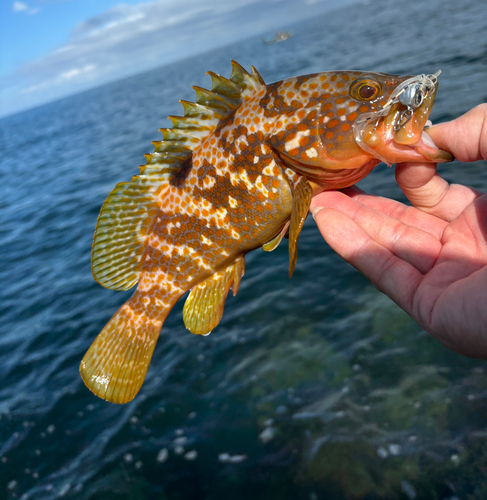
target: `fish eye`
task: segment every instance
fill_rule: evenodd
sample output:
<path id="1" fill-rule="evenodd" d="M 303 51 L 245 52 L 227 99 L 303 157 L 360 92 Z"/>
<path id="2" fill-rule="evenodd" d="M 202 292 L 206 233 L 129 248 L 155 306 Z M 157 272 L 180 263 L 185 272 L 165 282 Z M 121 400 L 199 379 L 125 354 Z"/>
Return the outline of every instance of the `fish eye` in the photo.
<path id="1" fill-rule="evenodd" d="M 361 101 L 371 101 L 377 97 L 381 93 L 381 88 L 380 84 L 376 81 L 371 79 L 356 80 L 351 86 L 350 91 L 350 95 L 355 99 Z"/>

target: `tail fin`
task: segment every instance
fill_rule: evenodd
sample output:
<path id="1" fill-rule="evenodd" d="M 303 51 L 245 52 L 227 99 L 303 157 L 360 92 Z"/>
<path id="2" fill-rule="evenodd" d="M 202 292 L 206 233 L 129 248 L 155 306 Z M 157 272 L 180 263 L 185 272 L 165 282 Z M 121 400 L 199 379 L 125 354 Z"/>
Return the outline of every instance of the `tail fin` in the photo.
<path id="1" fill-rule="evenodd" d="M 148 317 L 144 313 L 136 312 L 132 306 L 133 297 L 122 306 L 107 324 L 95 340 L 85 355 L 80 366 L 80 374 L 85 384 L 93 393 L 101 398 L 114 403 L 124 404 L 132 400 L 142 386 L 147 372 L 163 321 L 158 317 L 157 321 Z"/>

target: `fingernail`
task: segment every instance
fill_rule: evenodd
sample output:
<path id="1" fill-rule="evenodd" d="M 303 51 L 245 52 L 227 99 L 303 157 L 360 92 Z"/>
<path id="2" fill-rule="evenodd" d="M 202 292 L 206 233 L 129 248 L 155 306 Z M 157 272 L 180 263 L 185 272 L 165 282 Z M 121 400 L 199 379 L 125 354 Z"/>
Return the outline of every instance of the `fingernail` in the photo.
<path id="1" fill-rule="evenodd" d="M 323 209 L 325 207 L 319 206 L 315 207 L 314 206 L 311 210 L 312 217 L 316 220 L 316 215 L 319 211 Z"/>

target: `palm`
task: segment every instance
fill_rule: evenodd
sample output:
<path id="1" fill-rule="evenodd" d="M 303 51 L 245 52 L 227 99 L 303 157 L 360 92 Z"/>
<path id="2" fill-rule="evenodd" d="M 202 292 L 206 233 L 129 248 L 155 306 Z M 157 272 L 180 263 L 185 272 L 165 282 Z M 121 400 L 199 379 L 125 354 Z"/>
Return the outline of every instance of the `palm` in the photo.
<path id="1" fill-rule="evenodd" d="M 486 306 L 487 290 L 487 222 L 482 214 L 487 207 L 487 195 L 483 195 L 467 206 L 463 212 L 452 223 L 446 223 L 440 241 L 441 247 L 436 261 L 423 277 L 414 299 L 421 322 L 428 331 L 439 336 L 442 342 L 465 354 L 476 356 L 485 356 L 487 349 L 486 327 L 487 323 L 487 310 Z M 439 225 L 445 222 L 439 219 Z"/>
<path id="2" fill-rule="evenodd" d="M 354 187 L 343 192 L 323 192 L 314 201 L 314 205 L 326 207 L 315 214 L 316 221 L 326 240 L 338 253 L 367 276 L 378 288 L 386 293 L 424 328 L 447 346 L 464 354 L 477 357 L 487 357 L 487 303 L 487 215 L 482 219 L 481 213 L 487 214 L 487 195 L 479 196 L 477 192 L 466 188 L 462 193 L 463 203 L 468 204 L 452 222 L 398 202 L 365 194 Z M 455 208 L 445 198 L 440 210 L 453 212 Z M 456 196 L 456 210 L 462 208 Z"/>

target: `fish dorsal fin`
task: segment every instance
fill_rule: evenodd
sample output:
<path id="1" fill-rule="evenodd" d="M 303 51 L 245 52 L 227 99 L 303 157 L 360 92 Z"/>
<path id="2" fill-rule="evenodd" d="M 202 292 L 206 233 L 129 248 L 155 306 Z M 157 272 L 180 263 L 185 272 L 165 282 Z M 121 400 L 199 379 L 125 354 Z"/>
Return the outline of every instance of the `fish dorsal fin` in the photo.
<path id="1" fill-rule="evenodd" d="M 222 270 L 218 271 L 192 289 L 185 303 L 183 310 L 183 318 L 186 328 L 195 334 L 205 335 L 211 332 L 218 324 L 222 317 L 226 298 L 231 287 L 235 297 L 241 280 L 244 273 L 244 258 L 240 257 L 231 265 Z"/>
<path id="2" fill-rule="evenodd" d="M 139 278 L 142 257 L 147 236 L 159 209 L 165 191 L 191 159 L 192 152 L 218 125 L 222 121 L 265 84 L 258 72 L 252 67 L 251 74 L 233 60 L 230 80 L 209 71 L 212 81 L 212 91 L 195 86 L 196 102 L 180 101 L 184 110 L 184 117 L 170 116 L 174 127 L 160 129 L 163 135 L 163 140 L 153 142 L 155 153 L 145 155 L 147 163 L 140 167 L 140 175 L 133 177 L 131 182 L 117 184 L 104 203 L 98 218 L 92 249 L 92 270 L 94 278 L 104 287 L 119 290 L 126 290 L 135 285 Z"/>
<path id="3" fill-rule="evenodd" d="M 217 127 L 221 120 L 233 113 L 242 103 L 265 85 L 263 79 L 254 67 L 248 72 L 236 62 L 232 60 L 232 72 L 230 80 L 210 71 L 206 73 L 212 78 L 212 89 L 210 90 L 195 86 L 196 102 L 180 101 L 184 110 L 184 116 L 169 116 L 174 127 L 160 129 L 163 135 L 163 140 L 154 142 L 155 152 L 146 156 L 148 165 L 162 164 L 171 161 L 175 154 L 190 156 L 193 150 Z"/>

